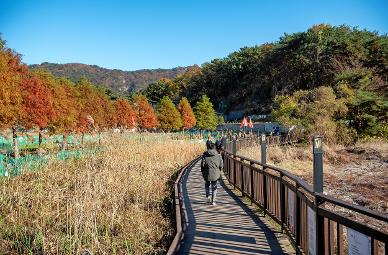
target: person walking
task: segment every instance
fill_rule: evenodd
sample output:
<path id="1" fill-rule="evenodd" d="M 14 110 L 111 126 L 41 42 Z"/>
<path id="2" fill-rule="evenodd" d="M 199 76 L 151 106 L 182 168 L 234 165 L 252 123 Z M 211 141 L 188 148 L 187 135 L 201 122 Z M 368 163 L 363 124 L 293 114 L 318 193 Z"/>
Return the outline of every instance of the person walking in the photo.
<path id="1" fill-rule="evenodd" d="M 207 151 L 203 153 L 201 164 L 201 169 L 202 175 L 205 181 L 205 191 L 208 204 L 209 203 L 216 205 L 217 182 L 221 176 L 221 171 L 223 168 L 223 161 L 221 156 L 216 150 L 216 145 L 211 141 L 207 146 Z M 210 197 L 210 186 L 212 193 Z"/>

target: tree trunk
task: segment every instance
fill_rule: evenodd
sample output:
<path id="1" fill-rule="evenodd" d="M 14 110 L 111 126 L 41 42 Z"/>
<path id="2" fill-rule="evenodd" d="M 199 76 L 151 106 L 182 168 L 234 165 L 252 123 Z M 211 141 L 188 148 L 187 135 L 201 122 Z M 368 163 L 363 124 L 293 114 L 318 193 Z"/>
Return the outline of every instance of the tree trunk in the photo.
<path id="1" fill-rule="evenodd" d="M 67 140 L 68 136 L 69 135 L 65 134 L 63 136 L 63 145 L 62 150 L 67 150 L 67 142 L 68 138 Z"/>
<path id="2" fill-rule="evenodd" d="M 101 144 L 101 132 L 98 132 L 98 143 L 100 147 Z"/>
<path id="3" fill-rule="evenodd" d="M 41 152 L 42 136 L 41 130 L 39 127 L 38 140 L 38 155 L 39 155 L 43 154 Z"/>
<path id="4" fill-rule="evenodd" d="M 42 138 L 41 129 L 39 129 L 39 139 L 38 137 L 39 149 L 41 146 L 42 142 Z"/>
<path id="5" fill-rule="evenodd" d="M 14 158 L 19 158 L 18 142 L 17 137 L 16 131 L 14 127 L 12 129 L 13 133 L 13 137 L 14 151 Z"/>
<path id="6" fill-rule="evenodd" d="M 81 146 L 83 149 L 84 139 L 84 133 L 82 133 L 81 138 Z"/>

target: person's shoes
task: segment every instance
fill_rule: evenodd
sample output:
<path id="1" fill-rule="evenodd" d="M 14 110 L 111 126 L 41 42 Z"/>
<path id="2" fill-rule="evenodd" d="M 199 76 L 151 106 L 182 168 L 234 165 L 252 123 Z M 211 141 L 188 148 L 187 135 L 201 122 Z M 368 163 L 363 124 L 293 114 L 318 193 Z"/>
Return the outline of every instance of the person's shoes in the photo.
<path id="1" fill-rule="evenodd" d="M 215 200 L 214 202 L 213 200 L 212 205 L 215 206 L 216 204 Z"/>
<path id="2" fill-rule="evenodd" d="M 212 197 L 208 196 L 206 201 L 208 202 L 206 203 L 211 203 L 211 198 Z"/>

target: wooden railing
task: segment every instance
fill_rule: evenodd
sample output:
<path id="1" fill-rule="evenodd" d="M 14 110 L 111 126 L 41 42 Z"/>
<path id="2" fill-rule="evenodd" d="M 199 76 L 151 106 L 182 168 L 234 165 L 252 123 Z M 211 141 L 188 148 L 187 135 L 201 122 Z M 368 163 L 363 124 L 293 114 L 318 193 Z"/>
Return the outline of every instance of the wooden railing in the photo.
<path id="1" fill-rule="evenodd" d="M 182 183 L 182 177 L 185 173 L 187 169 L 194 165 L 200 158 L 201 157 L 197 157 L 179 170 L 179 174 L 174 184 L 174 198 L 176 226 L 176 233 L 174 238 L 167 252 L 167 255 L 171 255 L 176 254 L 179 250 L 182 243 L 182 241 L 184 237 L 184 218 L 182 215 L 182 187 L 181 189 Z"/>
<path id="2" fill-rule="evenodd" d="M 345 251 L 349 254 L 388 254 L 388 239 L 387 228 L 388 218 L 387 214 L 378 213 L 363 207 L 342 201 L 318 192 L 314 192 L 313 187 L 300 178 L 283 169 L 238 155 L 238 150 L 247 146 L 253 145 L 253 141 L 244 139 L 234 142 L 226 142 L 222 153 L 224 161 L 224 169 L 225 175 L 234 188 L 240 190 L 242 195 L 248 198 L 281 226 L 282 231 L 284 231 L 299 254 L 345 254 Z M 378 222 L 381 227 L 377 228 L 361 219 L 365 218 L 370 221 Z"/>

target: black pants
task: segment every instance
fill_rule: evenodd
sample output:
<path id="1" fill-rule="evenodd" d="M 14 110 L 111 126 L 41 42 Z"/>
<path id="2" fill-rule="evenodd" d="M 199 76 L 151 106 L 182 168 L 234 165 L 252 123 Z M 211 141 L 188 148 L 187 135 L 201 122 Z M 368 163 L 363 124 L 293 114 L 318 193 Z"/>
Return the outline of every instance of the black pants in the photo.
<path id="1" fill-rule="evenodd" d="M 214 202 L 216 197 L 217 189 L 217 181 L 206 181 L 205 183 L 205 187 L 206 197 L 209 197 L 210 195 L 210 187 L 211 185 L 212 195 L 212 202 Z"/>

